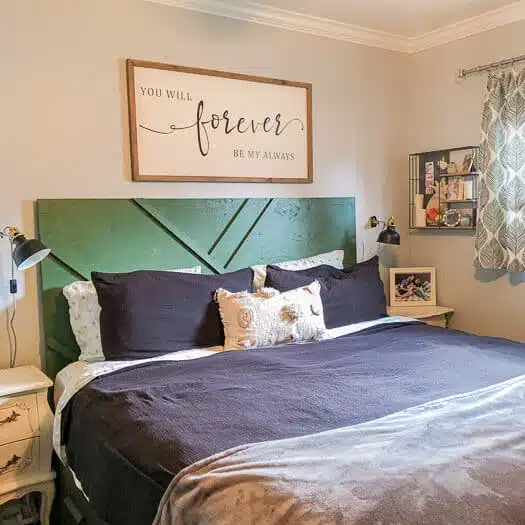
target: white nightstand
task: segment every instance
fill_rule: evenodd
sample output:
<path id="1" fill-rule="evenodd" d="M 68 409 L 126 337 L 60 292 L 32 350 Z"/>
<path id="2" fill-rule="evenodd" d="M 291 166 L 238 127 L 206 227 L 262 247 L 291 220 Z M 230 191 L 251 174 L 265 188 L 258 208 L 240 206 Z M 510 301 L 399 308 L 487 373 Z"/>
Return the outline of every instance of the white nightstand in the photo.
<path id="1" fill-rule="evenodd" d="M 455 311 L 453 308 L 438 306 L 403 306 L 401 307 L 388 307 L 388 314 L 391 316 L 404 316 L 412 318 L 424 320 L 426 324 L 448 328 L 450 320 Z"/>
<path id="2" fill-rule="evenodd" d="M 33 365 L 10 369 L 0 370 L 0 505 L 10 500 L 20 498 L 31 492 L 41 492 L 40 521 L 41 525 L 49 525 L 50 513 L 55 491 L 54 482 L 55 475 L 51 468 L 53 415 L 47 402 L 47 391 L 53 382 Z"/>

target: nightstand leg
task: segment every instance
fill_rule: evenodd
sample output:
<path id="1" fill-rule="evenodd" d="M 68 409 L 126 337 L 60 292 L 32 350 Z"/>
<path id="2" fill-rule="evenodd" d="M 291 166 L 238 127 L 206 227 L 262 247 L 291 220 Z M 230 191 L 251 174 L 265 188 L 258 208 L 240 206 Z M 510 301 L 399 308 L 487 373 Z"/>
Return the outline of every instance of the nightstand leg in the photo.
<path id="1" fill-rule="evenodd" d="M 452 313 L 450 312 L 444 314 L 445 320 L 445 327 L 448 328 L 449 328 L 450 322 L 452 315 Z"/>
<path id="2" fill-rule="evenodd" d="M 55 486 L 53 481 L 44 483 L 40 491 L 41 493 L 40 516 L 40 525 L 50 525 L 50 515 L 53 501 L 55 493 Z"/>

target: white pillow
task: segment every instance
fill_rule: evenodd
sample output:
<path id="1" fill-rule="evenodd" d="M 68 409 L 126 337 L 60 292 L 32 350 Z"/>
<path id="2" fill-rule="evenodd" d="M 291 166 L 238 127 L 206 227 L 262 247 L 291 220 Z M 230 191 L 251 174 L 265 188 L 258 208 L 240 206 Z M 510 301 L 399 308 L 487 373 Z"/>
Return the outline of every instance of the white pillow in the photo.
<path id="1" fill-rule="evenodd" d="M 71 327 L 78 345 L 81 351 L 79 358 L 80 361 L 94 362 L 105 360 L 101 345 L 100 326 L 100 308 L 95 287 L 91 281 L 77 281 L 63 287 L 63 293 L 67 300 L 69 305 L 69 315 Z M 199 274 L 201 273 L 201 265 L 196 267 L 173 270 L 177 272 Z"/>
<path id="2" fill-rule="evenodd" d="M 283 269 L 294 270 L 300 270 L 309 268 L 324 264 L 332 266 L 339 269 L 343 269 L 344 250 L 335 250 L 333 251 L 317 255 L 296 260 L 287 261 L 279 263 L 268 263 Z M 266 265 L 256 265 L 251 267 L 254 273 L 254 277 L 253 284 L 254 290 L 258 290 L 264 286 L 266 275 Z"/>
<path id="3" fill-rule="evenodd" d="M 319 340 L 326 334 L 319 282 L 315 281 L 308 286 L 281 293 L 271 288 L 263 288 L 254 293 L 242 292 L 232 293 L 223 289 L 218 289 L 214 295 L 218 303 L 225 334 L 224 350 L 240 350 L 249 348 L 273 346 L 278 344 Z"/>

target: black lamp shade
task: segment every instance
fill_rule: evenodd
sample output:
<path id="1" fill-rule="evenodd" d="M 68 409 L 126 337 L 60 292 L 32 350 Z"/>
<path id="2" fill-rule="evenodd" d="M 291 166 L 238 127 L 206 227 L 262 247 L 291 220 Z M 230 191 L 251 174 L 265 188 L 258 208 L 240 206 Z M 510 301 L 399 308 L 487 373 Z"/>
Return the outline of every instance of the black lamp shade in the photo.
<path id="1" fill-rule="evenodd" d="M 394 226 L 389 226 L 381 231 L 376 241 L 383 244 L 400 245 L 400 234 L 396 231 Z"/>
<path id="2" fill-rule="evenodd" d="M 14 261 L 18 269 L 23 271 L 39 263 L 49 254 L 51 250 L 45 247 L 41 241 L 37 239 L 26 239 L 24 235 L 18 235 L 12 240 L 14 248 L 12 255 Z"/>

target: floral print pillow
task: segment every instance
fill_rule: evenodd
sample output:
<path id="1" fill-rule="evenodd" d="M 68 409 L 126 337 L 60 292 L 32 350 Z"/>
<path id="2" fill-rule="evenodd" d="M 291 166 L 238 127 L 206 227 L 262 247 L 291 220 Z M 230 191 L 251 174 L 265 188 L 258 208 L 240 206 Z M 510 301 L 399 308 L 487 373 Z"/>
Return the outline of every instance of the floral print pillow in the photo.
<path id="1" fill-rule="evenodd" d="M 329 265 L 339 269 L 343 269 L 344 250 L 333 250 L 335 251 L 328 252 L 313 256 L 300 259 L 271 264 L 280 268 L 295 271 L 309 268 L 321 265 Z M 264 286 L 266 275 L 266 269 L 267 265 L 256 265 L 251 267 L 254 273 L 253 290 L 258 290 Z"/>

